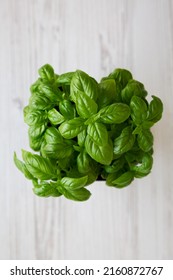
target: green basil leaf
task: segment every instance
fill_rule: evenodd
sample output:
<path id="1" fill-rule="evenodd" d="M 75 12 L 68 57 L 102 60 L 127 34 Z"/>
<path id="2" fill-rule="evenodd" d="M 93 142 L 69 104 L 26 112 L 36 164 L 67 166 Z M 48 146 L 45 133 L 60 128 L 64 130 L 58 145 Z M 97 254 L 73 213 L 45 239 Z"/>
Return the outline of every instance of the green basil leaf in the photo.
<path id="1" fill-rule="evenodd" d="M 56 170 L 49 159 L 44 158 L 38 155 L 22 150 L 22 156 L 24 161 L 26 165 L 27 170 L 36 178 L 42 180 L 47 180 L 51 179 L 56 178 Z"/>
<path id="2" fill-rule="evenodd" d="M 137 125 L 143 124 L 141 123 L 146 120 L 147 116 L 147 106 L 144 100 L 137 96 L 133 96 L 131 99 L 130 105 L 131 111 L 131 115 L 133 122 Z"/>
<path id="3" fill-rule="evenodd" d="M 114 142 L 115 138 L 119 137 L 123 129 L 127 127 L 128 124 L 125 120 L 125 122 L 118 124 L 111 124 L 109 132 L 110 139 L 111 138 Z"/>
<path id="4" fill-rule="evenodd" d="M 98 113 L 100 115 L 100 119 L 103 123 L 112 124 L 114 123 L 117 124 L 124 122 L 130 115 L 130 109 L 128 105 L 121 103 L 114 103 L 114 104 L 107 106 L 101 109 Z"/>
<path id="5" fill-rule="evenodd" d="M 35 125 L 47 123 L 47 112 L 39 110 L 31 110 L 28 105 L 27 107 L 24 108 L 24 119 L 25 123 L 27 123 L 29 125 Z"/>
<path id="6" fill-rule="evenodd" d="M 34 186 L 33 191 L 37 196 L 44 197 L 58 197 L 62 195 L 57 189 L 57 182 L 51 182 L 49 183 L 45 182 L 41 182 L 39 185 L 38 182 L 34 181 L 33 180 L 33 184 Z"/>
<path id="7" fill-rule="evenodd" d="M 153 136 L 150 130 L 144 129 L 146 130 L 142 130 L 142 131 L 137 137 L 138 144 L 141 149 L 145 152 L 146 152 L 150 151 L 153 145 Z"/>
<path id="8" fill-rule="evenodd" d="M 38 71 L 40 76 L 43 80 L 45 80 L 49 82 L 52 82 L 54 79 L 54 70 L 51 65 L 47 64 L 45 64 L 45 65 L 41 67 Z"/>
<path id="9" fill-rule="evenodd" d="M 152 127 L 154 124 L 154 122 L 152 121 L 144 121 L 142 124 L 142 128 L 144 129 L 148 129 Z"/>
<path id="10" fill-rule="evenodd" d="M 31 94 L 36 93 L 34 92 L 38 92 L 39 85 L 43 83 L 42 79 L 40 78 L 38 79 L 37 80 L 37 81 L 30 86 L 30 90 Z"/>
<path id="11" fill-rule="evenodd" d="M 134 172 L 130 171 L 128 171 L 124 173 L 119 177 L 112 182 L 115 187 L 120 188 L 126 187 L 128 185 L 133 181 L 134 177 Z"/>
<path id="12" fill-rule="evenodd" d="M 106 127 L 102 123 L 94 122 L 96 123 L 89 124 L 87 130 L 87 132 L 91 139 L 98 145 L 102 146 L 107 144 L 108 140 L 108 133 Z"/>
<path id="13" fill-rule="evenodd" d="M 23 110 L 24 120 L 26 118 L 27 114 L 31 113 L 29 112 L 33 110 L 28 106 L 30 105 L 26 106 L 25 106 Z"/>
<path id="14" fill-rule="evenodd" d="M 157 97 L 153 95 L 152 98 L 154 99 L 150 102 L 149 106 L 149 110 L 147 120 L 149 120 L 155 123 L 156 122 L 157 122 L 161 119 L 163 111 L 163 104 L 161 100 Z"/>
<path id="15" fill-rule="evenodd" d="M 63 122 L 65 119 L 54 107 L 53 109 L 49 110 L 48 113 L 48 118 L 53 125 L 57 125 Z"/>
<path id="16" fill-rule="evenodd" d="M 32 139 L 40 138 L 43 134 L 47 126 L 46 124 L 42 124 L 40 125 L 33 125 L 29 127 L 28 133 L 31 138 L 32 136 Z"/>
<path id="17" fill-rule="evenodd" d="M 87 154 L 85 150 L 81 151 L 77 158 L 77 163 L 78 171 L 81 173 L 85 173 L 89 172 L 89 171 L 91 168 L 90 163 L 91 165 L 91 159 L 88 154 Z"/>
<path id="18" fill-rule="evenodd" d="M 143 130 L 146 130 L 147 128 L 147 130 L 151 128 L 154 124 L 152 121 L 145 121 L 140 125 L 139 125 L 134 129 L 133 134 L 141 134 Z"/>
<path id="19" fill-rule="evenodd" d="M 141 177 L 141 175 L 144 176 L 148 175 L 151 171 L 152 166 L 153 164 L 153 160 L 152 155 L 151 155 L 148 153 L 144 153 L 140 161 L 141 162 L 134 163 L 130 165 L 130 169 L 133 171 L 135 171 L 135 177 Z"/>
<path id="20" fill-rule="evenodd" d="M 46 110 L 51 109 L 54 105 L 46 96 L 42 95 L 39 93 L 35 93 L 30 97 L 29 104 L 30 108 L 37 110 Z"/>
<path id="21" fill-rule="evenodd" d="M 85 143 L 85 147 L 87 152 L 91 157 L 92 158 L 96 161 L 100 163 L 105 165 L 109 165 L 111 163 L 113 156 L 113 150 L 112 143 L 109 141 L 106 145 L 102 146 L 97 145 L 90 137 L 91 136 L 87 135 Z"/>
<path id="22" fill-rule="evenodd" d="M 74 73 L 73 78 L 72 77 L 70 88 L 71 86 L 71 91 L 70 95 L 72 100 L 76 103 L 76 93 L 81 92 L 83 92 L 89 97 L 95 101 L 97 100 L 98 94 L 98 85 L 96 81 L 87 74 L 84 72 L 80 70 L 78 70 Z"/>
<path id="23" fill-rule="evenodd" d="M 63 159 L 70 156 L 73 152 L 73 147 L 64 142 L 65 143 L 60 143 L 56 144 L 54 143 L 50 143 L 46 144 L 44 143 L 41 150 L 43 156 L 46 157 L 56 159 Z"/>
<path id="24" fill-rule="evenodd" d="M 74 74 L 74 72 L 68 72 L 63 74 L 62 74 L 58 76 L 57 83 L 61 85 L 61 84 L 64 85 L 70 85 L 72 78 Z"/>
<path id="25" fill-rule="evenodd" d="M 99 108 L 101 108 L 111 104 L 115 102 L 116 100 L 116 84 L 114 79 L 105 79 L 107 80 L 103 80 L 99 85 L 99 93 L 98 104 Z"/>
<path id="26" fill-rule="evenodd" d="M 137 141 L 136 141 L 132 149 L 126 153 L 125 154 L 124 156 L 129 166 L 131 166 L 131 164 L 136 164 L 140 162 L 141 162 L 141 160 L 143 156 L 144 152 L 139 148 Z"/>
<path id="27" fill-rule="evenodd" d="M 66 176 L 72 178 L 80 178 L 82 176 L 80 172 L 78 170 L 76 162 L 76 159 L 73 159 L 73 162 L 68 170 L 66 170 Z"/>
<path id="28" fill-rule="evenodd" d="M 84 176 L 84 177 L 77 178 L 73 178 L 65 177 L 60 180 L 62 181 L 60 181 L 64 188 L 69 189 L 75 190 L 83 188 L 86 184 L 88 179 L 88 176 Z"/>
<path id="29" fill-rule="evenodd" d="M 128 151 L 133 147 L 135 140 L 135 135 L 132 134 L 132 130 L 130 126 L 128 126 L 122 130 L 122 132 L 119 137 L 117 137 L 114 141 L 114 154 L 122 154 Z"/>
<path id="30" fill-rule="evenodd" d="M 120 170 L 123 166 L 125 162 L 124 158 L 122 157 L 119 158 L 113 161 L 114 162 L 110 165 L 108 165 L 104 166 L 105 171 L 108 173 L 114 173 Z"/>
<path id="31" fill-rule="evenodd" d="M 131 72 L 125 69 L 116 69 L 107 77 L 111 78 L 116 79 L 114 80 L 121 84 L 121 85 L 123 89 L 132 78 L 133 78 L 131 73 L 129 73 Z"/>
<path id="32" fill-rule="evenodd" d="M 62 159 L 58 159 L 58 166 L 62 172 L 65 172 L 64 176 L 75 177 L 73 176 L 74 175 L 70 176 L 66 173 L 70 172 L 68 171 L 73 169 L 72 168 L 76 165 L 76 158 L 74 158 L 74 154 L 72 153 L 71 155 Z"/>
<path id="33" fill-rule="evenodd" d="M 83 170 L 83 173 L 80 173 L 78 169 L 77 170 L 76 174 L 73 175 L 76 175 L 72 177 L 79 177 L 82 175 L 80 174 L 86 175 L 88 176 L 88 180 L 87 181 L 86 186 L 91 184 L 95 181 L 96 181 L 99 175 L 100 169 L 100 164 L 92 159 L 92 158 L 87 154 L 89 158 L 89 163 L 90 167 L 86 173 L 86 170 Z M 88 166 L 86 165 L 85 165 L 85 161 L 83 161 L 83 163 L 81 162 L 82 165 L 84 162 L 83 168 L 84 167 L 85 168 Z M 82 166 L 80 166 L 81 167 L 82 169 Z M 68 175 L 69 177 L 69 174 Z"/>
<path id="34" fill-rule="evenodd" d="M 39 85 L 38 89 L 39 93 L 47 98 L 53 103 L 57 104 L 58 102 L 62 100 L 63 96 L 62 92 L 57 88 L 55 89 L 57 90 L 53 89 L 50 85 L 46 85 L 42 84 L 40 85 Z"/>
<path id="35" fill-rule="evenodd" d="M 88 118 L 92 115 L 96 113 L 97 113 L 98 106 L 95 101 L 91 99 L 88 95 L 83 92 L 79 92 L 79 90 L 76 94 L 76 108 L 78 113 L 80 117 L 84 118 Z"/>
<path id="36" fill-rule="evenodd" d="M 142 125 L 138 125 L 133 131 L 132 133 L 133 135 L 138 134 L 140 134 L 142 132 L 143 128 L 143 126 Z"/>
<path id="37" fill-rule="evenodd" d="M 129 104 L 131 99 L 134 95 L 137 96 L 142 97 L 140 98 L 145 98 L 147 95 L 147 91 L 145 89 L 143 84 L 135 80 L 130 80 L 127 84 L 125 88 L 122 90 L 121 94 L 123 102 Z"/>
<path id="38" fill-rule="evenodd" d="M 64 100 L 59 103 L 59 108 L 60 112 L 64 117 L 64 118 L 68 120 L 68 119 L 72 119 L 76 117 L 76 110 L 73 104 L 68 100 Z"/>
<path id="39" fill-rule="evenodd" d="M 97 180 L 99 175 L 99 171 L 98 170 L 94 170 L 90 169 L 89 173 L 88 171 L 87 174 L 88 178 L 87 185 L 89 185 L 93 183 Z"/>
<path id="40" fill-rule="evenodd" d="M 56 144 L 64 142 L 63 141 L 63 139 L 59 131 L 59 130 L 54 127 L 51 127 L 47 129 L 44 135 L 44 137 L 46 141 L 46 143 L 52 144 Z"/>
<path id="41" fill-rule="evenodd" d="M 79 118 L 75 118 L 71 120 L 67 121 L 63 123 L 59 126 L 59 130 L 62 136 L 67 139 L 71 139 L 75 137 L 85 128 L 84 124 L 84 120 L 82 118 L 78 117 Z"/>
<path id="42" fill-rule="evenodd" d="M 124 173 L 125 172 L 121 169 L 116 172 L 110 173 L 109 173 L 107 177 L 106 178 L 106 185 L 111 186 L 115 186 L 113 185 L 113 181 L 114 181 Z"/>
<path id="43" fill-rule="evenodd" d="M 87 129 L 83 129 L 77 136 L 77 140 L 79 141 L 77 141 L 79 146 L 81 147 L 84 146 L 86 137 L 87 135 Z"/>
<path id="44" fill-rule="evenodd" d="M 37 138 L 30 136 L 32 135 L 27 135 L 29 136 L 29 144 L 31 149 L 35 151 L 39 151 L 41 147 L 43 141 L 44 135 L 41 135 L 41 136 Z"/>
<path id="45" fill-rule="evenodd" d="M 91 195 L 91 194 L 87 189 L 83 188 L 73 190 L 72 188 L 67 188 L 66 186 L 66 188 L 61 184 L 60 183 L 57 187 L 58 191 L 61 193 L 68 199 L 76 201 L 84 201 L 88 200 Z"/>
<path id="46" fill-rule="evenodd" d="M 33 180 L 34 178 L 31 173 L 30 173 L 26 167 L 26 166 L 23 162 L 18 159 L 16 153 L 14 153 L 14 162 L 16 166 L 24 175 L 27 179 Z"/>
<path id="47" fill-rule="evenodd" d="M 100 119 L 100 117 L 99 113 L 95 113 L 97 114 L 93 114 L 92 116 L 85 120 L 84 124 L 87 125 L 92 124 Z"/>

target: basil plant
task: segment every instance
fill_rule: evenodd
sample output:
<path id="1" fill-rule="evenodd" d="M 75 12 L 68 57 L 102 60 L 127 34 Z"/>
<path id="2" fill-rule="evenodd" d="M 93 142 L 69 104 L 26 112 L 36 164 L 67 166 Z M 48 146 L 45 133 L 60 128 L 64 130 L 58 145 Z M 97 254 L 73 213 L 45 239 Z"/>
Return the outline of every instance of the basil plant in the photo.
<path id="1" fill-rule="evenodd" d="M 23 162 L 17 158 L 16 153 L 14 155 L 14 161 L 17 167 L 33 184 L 33 190 L 36 195 L 43 197 L 58 197 L 62 195 L 69 199 L 77 201 L 85 201 L 92 195 L 86 187 L 97 180 L 105 180 L 107 186 L 121 188 L 128 186 L 135 178 L 141 178 L 147 175 L 151 172 L 153 161 L 153 136 L 150 128 L 162 118 L 163 105 L 159 97 L 153 96 L 150 103 L 146 100 L 147 92 L 142 83 L 133 79 L 132 75 L 128 70 L 122 69 L 116 69 L 106 77 L 102 78 L 99 83 L 92 77 L 80 70 L 59 75 L 55 74 L 54 70 L 50 65 L 46 64 L 38 70 L 40 78 L 30 87 L 31 94 L 28 105 L 24 109 L 24 121 L 29 126 L 28 133 L 30 148 L 38 153 L 32 153 L 28 151 L 22 150 Z"/>

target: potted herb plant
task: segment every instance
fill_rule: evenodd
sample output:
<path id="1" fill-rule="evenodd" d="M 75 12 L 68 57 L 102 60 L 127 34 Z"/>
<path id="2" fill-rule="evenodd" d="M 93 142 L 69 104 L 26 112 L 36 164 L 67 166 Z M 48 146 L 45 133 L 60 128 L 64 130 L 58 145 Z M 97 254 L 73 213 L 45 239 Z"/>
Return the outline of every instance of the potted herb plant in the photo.
<path id="1" fill-rule="evenodd" d="M 105 181 L 106 185 L 118 188 L 122 188 L 127 186 L 136 178 L 140 178 L 149 174 L 151 170 L 153 162 L 153 136 L 150 129 L 155 123 L 161 119 L 163 109 L 163 105 L 160 99 L 156 96 L 152 96 L 152 100 L 149 104 L 146 98 L 147 92 L 142 83 L 133 79 L 132 75 L 127 69 L 116 69 L 106 77 L 102 78 L 99 83 L 93 78 L 84 72 L 80 70 L 59 75 L 55 74 L 54 70 L 51 65 L 46 64 L 38 70 L 40 76 L 36 82 L 30 87 L 31 95 L 28 106 L 24 107 L 24 120 L 29 127 L 28 133 L 30 148 L 38 153 L 31 153 L 22 149 L 22 162 L 17 157 L 15 152 L 14 157 L 14 161 L 19 170 L 23 172 L 26 178 L 32 181 L 33 185 L 33 190 L 36 195 L 43 197 L 47 197 L 51 196 L 56 197 L 63 195 L 67 198 L 77 201 L 82 201 L 86 200 L 90 197 L 91 193 L 86 187 L 99 178 Z"/>

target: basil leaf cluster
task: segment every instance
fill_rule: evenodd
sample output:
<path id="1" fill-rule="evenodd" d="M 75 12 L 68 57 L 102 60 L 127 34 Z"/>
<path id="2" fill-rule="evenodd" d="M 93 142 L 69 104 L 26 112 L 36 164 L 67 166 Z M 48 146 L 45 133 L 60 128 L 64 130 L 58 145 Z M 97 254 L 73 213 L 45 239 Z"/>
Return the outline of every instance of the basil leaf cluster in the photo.
<path id="1" fill-rule="evenodd" d="M 153 136 L 150 128 L 162 118 L 163 106 L 162 101 L 157 97 L 153 95 L 150 103 L 146 100 L 147 92 L 142 83 L 133 79 L 132 75 L 127 69 L 116 69 L 106 77 L 102 78 L 99 83 L 92 77 L 80 70 L 59 75 L 55 73 L 53 67 L 47 64 L 39 69 L 39 78 L 30 88 L 31 94 L 28 105 L 24 109 L 24 120 L 29 127 L 28 133 L 30 148 L 38 153 L 33 153 L 23 150 L 22 151 L 23 162 L 17 158 L 16 153 L 14 155 L 14 161 L 18 169 L 24 174 L 27 179 L 32 180 L 34 193 L 41 197 L 58 197 L 62 195 L 69 199 L 77 201 L 83 201 L 88 199 L 91 194 L 86 187 L 99 178 L 105 180 L 107 185 L 118 188 L 122 188 L 128 185 L 136 178 L 140 178 L 148 175 L 151 171 L 153 160 Z"/>

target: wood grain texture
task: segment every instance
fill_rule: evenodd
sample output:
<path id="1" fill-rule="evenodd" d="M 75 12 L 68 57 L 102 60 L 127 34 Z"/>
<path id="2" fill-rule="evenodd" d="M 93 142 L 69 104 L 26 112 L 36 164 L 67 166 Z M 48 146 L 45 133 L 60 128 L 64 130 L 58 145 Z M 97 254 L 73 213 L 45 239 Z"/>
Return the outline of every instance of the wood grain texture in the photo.
<path id="1" fill-rule="evenodd" d="M 0 129 L 1 133 L 0 146 L 0 259 L 173 259 L 173 120 L 173 1 L 169 0 L 58 0 L 0 0 Z M 151 174 L 146 178 L 134 181 L 131 186 L 122 190 L 118 190 L 107 187 L 101 183 L 95 183 L 89 187 L 92 193 L 92 198 L 86 203 L 77 203 L 63 199 L 42 199 L 33 195 L 31 183 L 26 180 L 15 167 L 13 163 L 13 150 L 20 154 L 21 148 L 28 149 L 27 127 L 24 123 L 22 110 L 29 100 L 29 85 L 37 79 L 37 68 L 48 62 L 53 65 L 57 73 L 81 69 L 98 79 L 118 67 L 124 67 L 132 71 L 136 79 L 144 83 L 150 95 L 155 94 L 162 98 L 164 105 L 164 112 L 163 119 L 154 128 L 155 143 L 154 166 Z"/>

